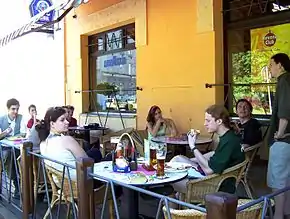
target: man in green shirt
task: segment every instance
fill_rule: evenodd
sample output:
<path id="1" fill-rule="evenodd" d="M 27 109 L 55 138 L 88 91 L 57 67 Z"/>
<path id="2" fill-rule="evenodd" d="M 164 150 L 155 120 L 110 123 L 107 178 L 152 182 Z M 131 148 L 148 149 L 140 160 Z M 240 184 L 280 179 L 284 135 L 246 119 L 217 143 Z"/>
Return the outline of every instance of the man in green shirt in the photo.
<path id="1" fill-rule="evenodd" d="M 230 123 L 229 114 L 224 106 L 214 105 L 209 107 L 206 111 L 205 116 L 205 126 L 209 133 L 216 133 L 219 137 L 220 141 L 215 151 L 211 152 L 213 156 L 205 156 L 199 152 L 195 145 L 191 146 L 193 153 L 194 151 L 195 159 L 205 174 L 208 175 L 215 173 L 220 174 L 226 169 L 241 163 L 245 160 L 245 156 L 241 149 L 241 139 L 237 136 L 233 130 L 230 130 Z M 220 191 L 231 193 L 235 193 L 235 181 L 234 179 L 228 180 L 223 183 L 220 188 Z"/>
<path id="2" fill-rule="evenodd" d="M 271 76 L 277 78 L 276 92 L 275 97 L 269 131 L 268 140 L 270 144 L 270 148 L 267 179 L 268 185 L 274 191 L 290 186 L 290 115 L 290 103 L 289 99 L 290 91 L 290 61 L 289 56 L 283 53 L 279 53 L 271 57 L 269 69 L 270 68 Z M 275 210 L 274 219 L 281 219 L 285 217 L 290 219 L 290 192 L 283 193 L 275 197 Z"/>
<path id="3" fill-rule="evenodd" d="M 245 160 L 245 156 L 241 149 L 241 140 L 239 136 L 235 134 L 233 130 L 230 130 L 230 121 L 229 114 L 227 110 L 224 106 L 220 105 L 212 105 L 206 110 L 205 115 L 205 126 L 208 132 L 217 134 L 219 136 L 220 140 L 216 150 L 203 155 L 199 151 L 195 146 L 195 140 L 196 136 L 188 134 L 189 145 L 195 156 L 196 157 L 192 159 L 182 156 L 177 156 L 172 159 L 171 162 L 183 162 L 188 163 L 194 165 L 198 165 L 200 172 L 203 172 L 204 175 L 209 175 L 214 173 L 221 174 L 226 169 L 241 163 Z M 235 179 L 230 179 L 221 184 L 220 191 L 231 193 L 235 193 Z M 173 186 L 176 192 L 186 193 L 186 184 L 187 180 L 175 183 Z"/>

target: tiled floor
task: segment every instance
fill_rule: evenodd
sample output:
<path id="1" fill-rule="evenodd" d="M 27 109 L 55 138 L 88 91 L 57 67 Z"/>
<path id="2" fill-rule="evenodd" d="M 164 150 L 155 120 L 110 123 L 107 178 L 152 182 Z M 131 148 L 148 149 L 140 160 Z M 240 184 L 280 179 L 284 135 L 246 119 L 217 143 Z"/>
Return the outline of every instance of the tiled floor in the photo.
<path id="1" fill-rule="evenodd" d="M 259 160 L 256 160 L 253 165 L 249 175 L 250 181 L 252 182 L 254 189 L 253 193 L 255 197 L 259 197 L 263 195 L 271 193 L 270 189 L 266 185 L 266 181 L 267 163 Z M 158 206 L 158 200 L 152 200 L 154 199 L 146 200 L 140 197 L 139 202 L 139 210 L 140 214 L 150 217 L 155 218 Z M 35 218 L 42 218 L 47 208 L 48 208 L 47 203 L 39 202 L 37 208 L 37 212 L 38 216 Z M 18 218 L 9 211 L 2 205 L 0 205 L 0 212 L 5 218 L 12 219 Z M 122 218 L 127 219 L 123 213 L 123 209 L 127 206 L 122 196 L 119 203 L 120 207 L 119 207 Z M 239 186 L 237 193 L 241 198 L 246 196 L 242 186 Z M 61 218 L 65 215 L 65 207 L 61 209 L 62 213 Z M 57 210 L 57 206 L 54 211 L 56 214 Z M 100 213 L 100 209 L 95 211 Z M 99 216 L 95 218 L 101 218 Z"/>

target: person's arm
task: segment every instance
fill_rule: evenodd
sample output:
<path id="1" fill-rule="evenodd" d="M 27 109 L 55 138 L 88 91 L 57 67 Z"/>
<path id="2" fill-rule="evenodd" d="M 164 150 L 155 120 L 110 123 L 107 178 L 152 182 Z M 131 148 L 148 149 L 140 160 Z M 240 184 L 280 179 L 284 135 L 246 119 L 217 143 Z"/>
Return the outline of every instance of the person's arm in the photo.
<path id="1" fill-rule="evenodd" d="M 168 122 L 170 126 L 170 135 L 173 136 L 177 136 L 178 134 L 178 132 L 175 124 L 173 120 L 172 119 L 168 119 Z"/>
<path id="2" fill-rule="evenodd" d="M 225 169 L 229 168 L 229 163 L 231 159 L 232 154 L 235 147 L 240 146 L 239 142 L 237 141 L 229 141 L 222 144 L 218 145 L 218 149 L 217 147 L 215 154 L 209 159 L 208 164 L 209 168 L 213 171 L 213 173 L 221 174 Z"/>
<path id="3" fill-rule="evenodd" d="M 2 132 L 0 134 L 0 139 L 5 138 L 12 130 L 10 127 L 8 128 Z"/>
<path id="4" fill-rule="evenodd" d="M 206 175 L 210 175 L 211 174 L 215 172 L 210 168 L 209 163 L 209 162 L 208 158 L 203 156 L 198 149 L 194 149 L 194 154 L 198 164 L 199 164 L 202 169 Z"/>
<path id="5" fill-rule="evenodd" d="M 279 125 L 276 136 L 274 136 L 278 139 L 283 137 L 285 133 L 286 128 L 290 119 L 290 104 L 289 97 L 287 97 L 290 91 L 290 85 L 288 81 L 284 80 L 279 84 L 278 109 L 277 115 L 279 119 Z"/>
<path id="6" fill-rule="evenodd" d="M 62 142 L 63 140 L 62 144 L 64 147 L 66 149 L 72 152 L 73 154 L 76 158 L 83 157 L 87 158 L 88 157 L 86 153 L 79 144 L 73 137 L 69 136 L 62 136 Z"/>
<path id="7" fill-rule="evenodd" d="M 161 120 L 158 120 L 155 125 L 154 128 L 151 123 L 147 123 L 147 128 L 149 133 L 154 137 L 156 136 L 158 132 L 161 125 Z"/>

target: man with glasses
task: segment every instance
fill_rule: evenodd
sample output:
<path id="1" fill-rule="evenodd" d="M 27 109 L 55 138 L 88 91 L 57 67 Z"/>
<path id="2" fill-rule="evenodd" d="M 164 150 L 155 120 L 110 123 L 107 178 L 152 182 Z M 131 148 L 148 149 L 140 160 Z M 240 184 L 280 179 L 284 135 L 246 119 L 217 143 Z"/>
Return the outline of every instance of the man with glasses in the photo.
<path id="1" fill-rule="evenodd" d="M 26 131 L 26 125 L 22 115 L 18 114 L 19 109 L 20 105 L 18 100 L 17 100 L 13 98 L 8 100 L 6 105 L 8 110 L 7 114 L 0 117 L 0 139 L 7 137 L 19 135 L 25 135 Z M 17 175 L 16 168 L 13 160 L 12 164 L 11 173 L 11 179 L 13 183 L 15 188 L 14 195 L 15 198 L 19 197 L 19 187 L 17 181 Z M 3 162 L 9 165 L 10 162 L 8 162 L 7 158 L 11 157 L 11 152 L 10 148 L 4 147 L 2 147 L 3 155 L 2 163 Z M 20 154 L 19 149 L 15 149 L 15 153 L 16 159 Z M 9 167 L 8 170 L 10 169 Z"/>

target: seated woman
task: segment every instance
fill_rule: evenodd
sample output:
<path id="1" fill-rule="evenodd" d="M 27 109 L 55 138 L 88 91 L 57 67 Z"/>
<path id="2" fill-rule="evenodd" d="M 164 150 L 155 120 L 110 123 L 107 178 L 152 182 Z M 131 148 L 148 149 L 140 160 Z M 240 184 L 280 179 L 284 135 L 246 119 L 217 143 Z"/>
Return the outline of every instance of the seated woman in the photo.
<path id="1" fill-rule="evenodd" d="M 42 155 L 69 165 L 76 166 L 76 159 L 79 157 L 91 157 L 96 162 L 101 162 L 102 156 L 99 150 L 94 148 L 86 152 L 85 152 L 74 138 L 70 136 L 62 135 L 67 132 L 69 123 L 66 119 L 66 110 L 61 107 L 55 107 L 48 109 L 43 120 L 35 127 L 38 133 L 40 142 L 40 150 Z M 60 171 L 63 171 L 63 166 L 59 164 L 52 162 L 48 160 L 44 160 L 46 164 Z M 76 171 L 71 169 L 70 170 L 70 175 L 73 180 L 77 179 L 76 178 Z"/>
<path id="2" fill-rule="evenodd" d="M 234 131 L 230 129 L 230 121 L 229 114 L 227 110 L 224 106 L 217 105 L 213 105 L 206 109 L 205 118 L 205 126 L 209 133 L 216 133 L 219 137 L 219 143 L 216 150 L 203 155 L 195 146 L 194 136 L 188 135 L 189 144 L 196 158 L 190 159 L 183 156 L 178 156 L 174 157 L 171 161 L 176 162 L 182 162 L 191 164 L 198 167 L 198 169 L 206 175 L 209 175 L 215 173 L 220 174 L 226 169 L 241 163 L 245 160 L 245 156 L 241 149 L 240 143 L 241 143 L 239 136 L 236 135 Z M 230 179 L 221 184 L 220 191 L 230 193 L 235 193 L 235 180 Z M 184 180 L 173 184 L 175 191 L 183 193 L 187 192 L 186 184 L 188 180 Z"/>
<path id="3" fill-rule="evenodd" d="M 162 116 L 161 109 L 157 106 L 152 106 L 148 112 L 146 129 L 148 130 L 148 140 L 150 140 L 155 137 L 159 136 L 163 136 L 167 135 L 172 136 L 176 136 L 177 134 L 176 126 L 175 125 L 172 119 L 164 118 Z"/>
<path id="4" fill-rule="evenodd" d="M 235 122 L 236 129 L 240 136 L 242 140 L 242 148 L 244 149 L 247 147 L 255 145 L 262 141 L 262 135 L 261 126 L 259 122 L 259 121 L 252 117 L 252 112 L 253 108 L 251 104 L 248 100 L 244 99 L 241 99 L 237 101 L 236 106 L 236 111 L 239 118 L 239 122 Z"/>

